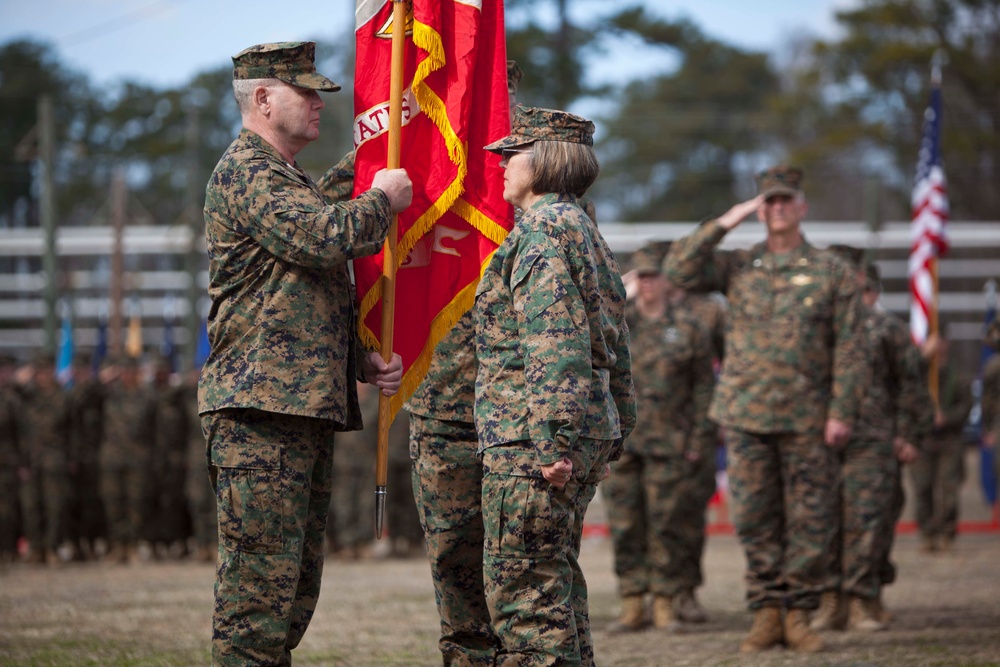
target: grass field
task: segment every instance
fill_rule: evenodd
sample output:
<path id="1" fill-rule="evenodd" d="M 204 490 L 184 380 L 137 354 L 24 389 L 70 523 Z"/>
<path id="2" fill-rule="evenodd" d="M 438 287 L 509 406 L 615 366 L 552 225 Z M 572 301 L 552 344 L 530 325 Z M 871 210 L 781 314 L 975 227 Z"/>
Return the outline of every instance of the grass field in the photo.
<path id="1" fill-rule="evenodd" d="M 780 649 L 753 656 L 738 656 L 736 649 L 752 620 L 743 605 L 743 555 L 734 537 L 710 537 L 705 558 L 706 583 L 699 596 L 712 615 L 710 622 L 677 636 L 655 631 L 613 637 L 604 630 L 619 611 L 608 541 L 590 538 L 583 547 L 582 562 L 589 584 L 599 666 L 773 666 L 1000 667 L 1000 535 L 962 535 L 949 555 L 920 554 L 914 536 L 901 536 L 896 549 L 900 580 L 886 591 L 886 604 L 896 615 L 890 631 L 865 635 L 830 632 L 826 652 L 808 657 Z M 157 562 L 130 566 L 68 565 L 56 569 L 23 565 L 8 566 L 0 575 L 0 665 L 44 667 L 208 666 L 213 567 L 199 563 Z M 301 646 L 292 654 L 296 665 L 421 667 L 441 664 L 436 645 L 438 627 L 428 566 L 422 558 L 404 560 L 328 561 L 318 612 Z"/>

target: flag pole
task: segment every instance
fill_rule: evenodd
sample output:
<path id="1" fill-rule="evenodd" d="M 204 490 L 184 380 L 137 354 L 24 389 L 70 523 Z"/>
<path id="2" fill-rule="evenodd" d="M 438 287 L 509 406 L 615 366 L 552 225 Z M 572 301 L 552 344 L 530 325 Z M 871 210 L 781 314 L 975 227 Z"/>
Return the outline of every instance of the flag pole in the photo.
<path id="1" fill-rule="evenodd" d="M 404 55 L 406 34 L 407 0 L 393 0 L 391 68 L 387 168 L 394 169 L 401 167 L 401 140 Z M 389 231 L 384 244 L 382 286 L 382 310 L 380 348 L 383 360 L 388 362 L 392 359 L 396 268 L 396 252 L 398 229 L 398 216 L 393 214 Z M 376 538 L 381 540 L 387 491 L 388 453 L 388 433 L 393 417 L 390 406 L 390 398 L 379 392 L 378 432 L 376 466 L 375 519 Z"/>
<path id="2" fill-rule="evenodd" d="M 938 338 L 939 326 L 939 261 L 936 257 L 930 260 L 929 266 L 933 287 L 932 303 L 929 314 L 929 337 Z M 939 356 L 936 349 L 930 359 L 928 377 L 928 390 L 936 409 L 940 409 L 939 394 Z"/>

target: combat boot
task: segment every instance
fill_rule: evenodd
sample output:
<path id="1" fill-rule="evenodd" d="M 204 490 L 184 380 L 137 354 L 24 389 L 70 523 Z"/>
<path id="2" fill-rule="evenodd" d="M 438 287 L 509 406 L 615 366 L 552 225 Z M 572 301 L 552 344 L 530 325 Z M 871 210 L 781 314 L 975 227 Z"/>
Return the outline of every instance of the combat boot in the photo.
<path id="1" fill-rule="evenodd" d="M 843 630 L 846 622 L 845 608 L 841 594 L 837 591 L 827 591 L 821 595 L 819 607 L 813 615 L 808 627 L 814 631 L 837 630 Z"/>
<path id="2" fill-rule="evenodd" d="M 678 618 L 682 621 L 690 623 L 703 623 L 707 622 L 708 618 L 707 612 L 698 602 L 694 594 L 693 590 L 685 590 L 678 594 L 674 599 L 674 609 Z"/>
<path id="3" fill-rule="evenodd" d="M 882 601 L 882 593 L 881 589 L 878 595 L 873 602 L 874 604 L 874 610 L 877 618 L 886 628 L 894 617 L 893 612 L 885 607 Z"/>
<path id="4" fill-rule="evenodd" d="M 755 611 L 753 624 L 749 633 L 738 648 L 741 653 L 750 653 L 762 651 L 783 642 L 784 634 L 782 623 L 781 610 L 777 607 L 763 607 Z"/>
<path id="5" fill-rule="evenodd" d="M 809 626 L 806 610 L 800 609 L 790 609 L 786 611 L 784 622 L 784 635 L 786 644 L 792 649 L 804 653 L 813 653 L 821 651 L 824 645 L 820 636 L 811 630 Z"/>
<path id="6" fill-rule="evenodd" d="M 631 595 L 623 597 L 621 613 L 617 621 L 608 627 L 608 632 L 612 634 L 618 634 L 638 631 L 644 628 L 647 623 L 643 599 L 643 595 Z"/>
<path id="7" fill-rule="evenodd" d="M 674 633 L 680 629 L 680 624 L 675 615 L 673 609 L 673 601 L 671 597 L 660 595 L 655 595 L 653 599 L 652 612 L 653 626 L 658 629 L 663 629 Z"/>
<path id="8" fill-rule="evenodd" d="M 855 596 L 851 596 L 849 603 L 849 609 L 847 625 L 848 630 L 854 631 L 871 632 L 885 630 L 886 626 L 881 622 L 876 611 L 875 600 L 869 600 Z"/>

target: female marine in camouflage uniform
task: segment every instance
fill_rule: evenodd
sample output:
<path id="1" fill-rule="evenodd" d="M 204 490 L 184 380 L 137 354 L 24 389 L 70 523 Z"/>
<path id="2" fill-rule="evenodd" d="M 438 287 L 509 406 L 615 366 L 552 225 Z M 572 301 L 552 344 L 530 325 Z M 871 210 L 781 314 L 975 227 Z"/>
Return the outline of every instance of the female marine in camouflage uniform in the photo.
<path id="1" fill-rule="evenodd" d="M 503 156 L 505 199 L 525 212 L 485 270 L 476 296 L 477 360 L 475 417 L 483 463 L 484 583 L 491 619 L 503 646 L 496 665 L 593 664 L 586 586 L 578 561 L 585 510 L 636 419 L 625 313 L 625 293 L 615 259 L 595 226 L 576 199 L 595 181 L 599 168 L 592 146 L 593 123 L 562 111 L 517 107 L 511 135 L 485 148 Z"/>

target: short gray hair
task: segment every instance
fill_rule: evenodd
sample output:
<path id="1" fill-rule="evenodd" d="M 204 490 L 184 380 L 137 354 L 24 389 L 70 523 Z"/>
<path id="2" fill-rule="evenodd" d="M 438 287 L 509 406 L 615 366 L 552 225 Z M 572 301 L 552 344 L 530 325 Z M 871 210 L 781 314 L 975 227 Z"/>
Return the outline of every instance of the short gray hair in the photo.
<path id="1" fill-rule="evenodd" d="M 275 78 L 260 78 L 256 79 L 233 79 L 233 91 L 235 100 L 242 115 L 246 115 L 252 108 L 252 98 L 253 92 L 256 88 L 261 86 L 269 88 L 283 82 Z"/>

